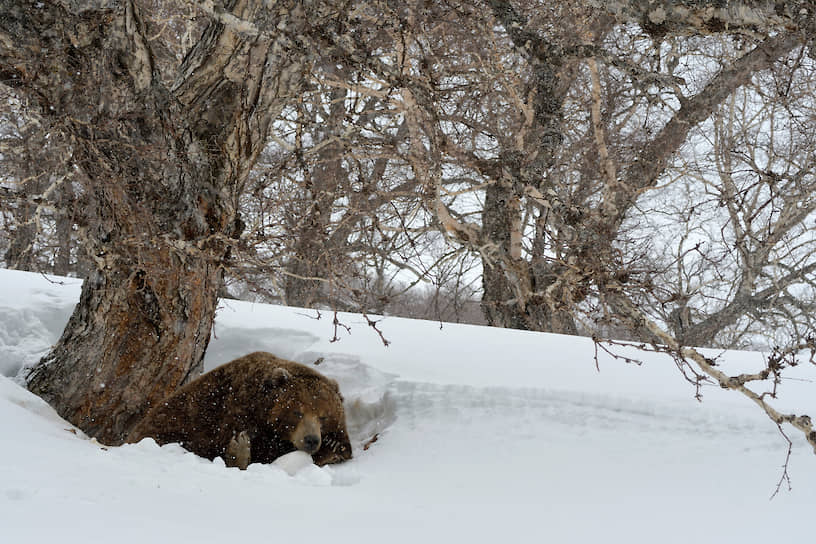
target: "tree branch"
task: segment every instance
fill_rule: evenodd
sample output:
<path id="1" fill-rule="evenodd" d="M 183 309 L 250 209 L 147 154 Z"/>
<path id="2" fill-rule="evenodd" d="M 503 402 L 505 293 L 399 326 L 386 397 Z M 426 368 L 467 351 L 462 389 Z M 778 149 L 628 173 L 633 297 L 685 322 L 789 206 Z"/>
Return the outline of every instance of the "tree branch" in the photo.
<path id="1" fill-rule="evenodd" d="M 767 402 L 766 395 L 757 393 L 746 386 L 748 382 L 762 379 L 761 375 L 745 375 L 734 377 L 729 376 L 714 366 L 713 362 L 704 356 L 696 349 L 682 346 L 671 334 L 665 331 L 655 322 L 639 309 L 623 293 L 608 293 L 608 299 L 617 312 L 649 331 L 655 338 L 657 343 L 661 343 L 667 348 L 668 352 L 678 359 L 678 363 L 687 365 L 691 362 L 704 374 L 711 378 L 723 388 L 738 392 L 756 404 L 775 424 L 780 425 L 787 423 L 801 432 L 816 454 L 816 431 L 813 427 L 811 417 L 807 415 L 783 414 L 777 410 Z M 808 344 L 811 350 L 814 348 Z"/>
<path id="2" fill-rule="evenodd" d="M 614 16 L 618 21 L 638 24 L 643 28 L 662 35 L 707 35 L 721 33 L 745 33 L 759 35 L 783 31 L 812 31 L 816 7 L 812 0 L 800 0 L 787 2 L 755 0 L 733 0 L 726 2 L 714 0 L 612 0 L 608 1 L 590 0 L 589 4 Z"/>
<path id="3" fill-rule="evenodd" d="M 611 224 L 619 225 L 632 203 L 643 189 L 654 186 L 666 167 L 670 159 L 685 142 L 690 131 L 700 123 L 712 115 L 724 100 L 739 87 L 748 83 L 756 72 L 769 68 L 783 56 L 795 48 L 799 42 L 798 37 L 788 34 L 780 34 L 764 41 L 747 54 L 723 69 L 694 97 L 687 99 L 681 99 L 681 107 L 655 138 L 646 145 L 638 155 L 638 159 L 625 173 L 624 182 L 618 185 L 610 194 L 611 202 L 606 204 L 605 208 L 616 210 L 616 215 L 609 218 Z"/>

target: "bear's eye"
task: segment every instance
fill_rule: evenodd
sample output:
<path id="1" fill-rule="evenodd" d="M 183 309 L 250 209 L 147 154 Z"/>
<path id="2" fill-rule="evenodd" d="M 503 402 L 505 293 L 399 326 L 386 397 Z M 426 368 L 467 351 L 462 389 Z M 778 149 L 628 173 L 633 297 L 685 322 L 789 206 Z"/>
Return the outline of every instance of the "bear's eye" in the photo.
<path id="1" fill-rule="evenodd" d="M 328 421 L 328 417 L 324 416 L 318 418 L 321 423 L 324 423 Z"/>
<path id="2" fill-rule="evenodd" d="M 302 418 L 304 414 L 302 412 L 298 411 L 294 411 L 293 414 L 293 415 L 299 419 L 301 419 Z"/>

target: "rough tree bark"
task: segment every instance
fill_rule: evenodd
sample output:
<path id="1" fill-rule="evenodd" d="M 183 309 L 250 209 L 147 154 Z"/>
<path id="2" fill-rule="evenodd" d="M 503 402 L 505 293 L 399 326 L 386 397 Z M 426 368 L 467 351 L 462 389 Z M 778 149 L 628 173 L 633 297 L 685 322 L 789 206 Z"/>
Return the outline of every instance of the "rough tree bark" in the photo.
<path id="1" fill-rule="evenodd" d="M 84 191 L 90 204 L 80 233 L 96 265 L 83 285 L 81 299 L 56 347 L 28 374 L 28 387 L 52 404 L 63 417 L 103 443 L 118 445 L 147 409 L 200 370 L 213 319 L 222 264 L 229 255 L 231 240 L 239 234 L 242 226 L 231 204 L 263 146 L 271 121 L 301 88 L 309 57 L 305 44 L 307 34 L 339 14 L 323 2 L 280 1 L 273 4 L 252 0 L 228 1 L 225 9 L 208 7 L 212 21 L 177 70 L 178 77 L 172 87 L 162 83 L 145 26 L 133 0 L 106 8 L 73 8 L 58 1 L 0 0 L 0 78 L 33 101 L 55 129 L 70 137 L 75 165 L 83 170 Z"/>
<path id="2" fill-rule="evenodd" d="M 26 270 L 37 270 L 34 245 L 35 246 L 37 230 L 34 220 L 34 211 L 36 207 L 28 198 L 41 192 L 42 183 L 36 173 L 32 173 L 34 163 L 32 159 L 29 146 L 23 146 L 19 164 L 19 173 L 22 180 L 21 187 L 22 196 L 18 206 L 13 209 L 16 227 L 10 234 L 9 245 L 3 257 L 9 269 Z"/>
<path id="3" fill-rule="evenodd" d="M 509 149 L 501 159 L 503 179 L 496 180 L 486 191 L 482 223 L 485 234 L 497 250 L 483 259 L 483 290 L 482 308 L 489 323 L 496 326 L 571 334 L 577 334 L 577 327 L 570 311 L 575 295 L 555 285 L 561 266 L 546 259 L 544 253 L 535 249 L 529 262 L 522 258 L 520 248 L 521 201 L 525 186 L 532 186 L 540 193 L 545 193 L 550 183 L 546 174 L 562 141 L 562 108 L 567 88 L 565 78 L 570 71 L 562 64 L 564 60 L 550 44 L 528 28 L 527 21 L 508 0 L 487 0 L 492 12 L 507 33 L 515 49 L 529 61 L 532 128 L 523 132 L 523 152 Z M 549 293 L 545 298 L 531 293 Z"/>
<path id="4" fill-rule="evenodd" d="M 315 163 L 305 172 L 304 186 L 307 210 L 303 210 L 294 231 L 295 241 L 287 268 L 285 291 L 286 304 L 310 308 L 319 304 L 333 304 L 327 286 L 334 275 L 332 271 L 334 260 L 339 261 L 340 253 L 332 247 L 329 225 L 332 219 L 332 207 L 338 196 L 344 192 L 348 174 L 342 164 L 343 147 L 341 140 L 346 112 L 346 88 L 333 88 L 328 93 L 328 111 L 324 111 L 318 98 L 311 107 L 320 111 L 309 111 L 304 113 L 320 120 L 313 119 L 308 123 L 316 127 L 313 139 L 320 147 L 316 154 Z M 329 65 L 323 69 L 331 77 L 344 81 L 349 77 L 348 71 Z"/>
<path id="5" fill-rule="evenodd" d="M 551 43 L 542 35 L 528 30 L 528 20 L 507 0 L 488 0 L 494 16 L 504 28 L 517 51 L 527 59 L 533 91 L 532 113 L 533 128 L 524 144 L 525 153 L 509 152 L 500 158 L 502 179 L 498 179 L 486 190 L 483 219 L 483 234 L 496 249 L 484 262 L 484 312 L 492 325 L 574 334 L 578 331 L 571 311 L 594 285 L 602 287 L 610 282 L 618 284 L 623 270 L 616 255 L 615 244 L 624 220 L 642 191 L 655 185 L 672 157 L 683 144 L 691 130 L 709 117 L 735 89 L 749 82 L 755 73 L 770 67 L 802 42 L 802 35 L 781 31 L 763 41 L 731 65 L 723 68 L 698 94 L 683 98 L 681 107 L 657 135 L 640 149 L 635 160 L 615 178 L 603 180 L 598 202 L 588 202 L 578 210 L 556 198 L 548 172 L 560 144 L 561 112 L 565 87 L 571 76 L 570 67 L 593 52 L 602 53 L 599 47 Z M 670 31 L 703 34 L 727 30 L 722 24 L 702 21 L 696 10 L 712 16 L 711 3 L 658 3 L 633 1 L 604 6 L 615 14 L 645 24 L 657 17 L 653 3 L 671 11 L 673 19 L 666 17 L 658 28 L 654 24 L 646 26 L 661 36 Z M 536 233 L 531 254 L 526 260 L 511 252 L 512 225 L 521 212 L 519 206 L 510 204 L 525 195 L 540 207 L 546 222 Z M 759 23 L 738 19 L 729 31 L 751 31 Z M 553 246 L 548 259 L 535 246 L 546 239 Z M 598 30 L 590 27 L 597 22 L 583 30 L 594 36 Z M 732 12 L 724 9 L 718 16 L 724 17 Z M 775 18 L 763 21 L 771 28 Z M 786 24 L 794 24 L 794 19 L 786 19 Z M 806 23 L 796 20 L 800 28 Z"/>
<path id="6" fill-rule="evenodd" d="M 816 25 L 816 4 L 811 0 L 775 1 L 745 0 L 731 0 L 727 2 L 715 0 L 591 0 L 587 4 L 614 15 L 618 20 L 638 23 L 644 29 L 657 35 L 675 34 L 680 35 L 710 34 L 719 32 L 761 34 L 773 33 L 782 30 L 798 29 L 805 35 L 813 36 L 813 30 Z"/>

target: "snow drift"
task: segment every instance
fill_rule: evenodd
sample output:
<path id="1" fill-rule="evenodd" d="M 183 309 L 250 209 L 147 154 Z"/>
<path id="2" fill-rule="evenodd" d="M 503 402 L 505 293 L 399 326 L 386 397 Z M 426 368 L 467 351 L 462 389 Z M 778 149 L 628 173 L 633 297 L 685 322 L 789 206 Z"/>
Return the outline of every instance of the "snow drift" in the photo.
<path id="1" fill-rule="evenodd" d="M 714 387 L 703 389 L 705 401 L 699 404 L 671 360 L 645 353 L 641 367 L 598 355 L 588 339 L 385 317 L 378 325 L 392 344 L 387 348 L 358 315 L 338 316 L 352 330 L 333 343 L 331 316 L 307 310 L 223 300 L 204 366 L 210 368 L 256 349 L 308 364 L 321 360 L 318 370 L 337 379 L 345 397 L 356 458 L 345 464 L 319 468 L 296 454 L 242 471 L 196 457 L 174 444 L 160 448 L 150 440 L 116 448 L 104 447 L 77 431 L 13 379 L 22 367 L 35 363 L 58 337 L 79 295 L 79 281 L 0 270 L 0 373 L 0 508 L 0 531 L 4 542 L 95 542 L 297 540 L 336 542 L 485 542 L 523 540 L 566 542 L 761 542 L 812 538 L 811 519 L 816 499 L 816 458 L 803 442 L 795 441 L 789 471 L 793 484 L 768 501 L 782 475 L 787 446 L 776 427 L 745 400 Z M 816 417 L 816 384 L 806 368 L 799 379 L 782 384 L 783 401 Z M 762 362 L 759 353 L 716 354 L 728 369 L 754 368 Z"/>

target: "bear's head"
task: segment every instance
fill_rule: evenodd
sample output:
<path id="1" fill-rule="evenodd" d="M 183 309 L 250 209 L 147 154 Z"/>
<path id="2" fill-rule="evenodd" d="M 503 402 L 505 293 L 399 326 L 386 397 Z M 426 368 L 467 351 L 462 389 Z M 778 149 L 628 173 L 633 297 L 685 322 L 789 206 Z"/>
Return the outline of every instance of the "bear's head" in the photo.
<path id="1" fill-rule="evenodd" d="M 342 461 L 351 458 L 351 448 L 347 434 L 343 401 L 337 382 L 309 369 L 302 369 L 277 367 L 268 375 L 264 386 L 267 393 L 275 398 L 275 402 L 268 408 L 264 418 L 269 426 L 277 430 L 280 439 L 292 444 L 293 448 L 311 454 L 317 464 Z"/>

